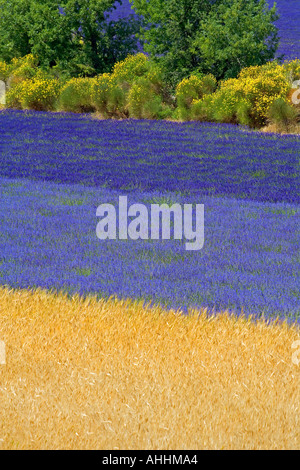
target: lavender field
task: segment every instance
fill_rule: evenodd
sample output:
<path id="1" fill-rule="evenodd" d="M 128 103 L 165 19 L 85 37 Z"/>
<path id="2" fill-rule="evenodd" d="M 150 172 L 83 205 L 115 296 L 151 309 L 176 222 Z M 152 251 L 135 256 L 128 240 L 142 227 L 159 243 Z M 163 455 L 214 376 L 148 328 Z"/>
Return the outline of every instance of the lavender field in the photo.
<path id="1" fill-rule="evenodd" d="M 278 52 L 278 56 L 283 55 L 286 60 L 292 60 L 296 58 L 300 58 L 300 15 L 299 4 L 298 0 L 279 0 L 275 3 L 277 3 L 280 18 L 277 23 L 279 29 L 280 43 Z M 274 1 L 268 0 L 269 4 L 273 5 Z"/>
<path id="2" fill-rule="evenodd" d="M 61 183 L 89 185 L 121 191 L 137 190 L 144 191 L 170 191 L 188 195 L 226 197 L 264 202 L 300 203 L 299 165 L 300 141 L 299 136 L 279 136 L 275 134 L 263 134 L 226 124 L 196 123 L 174 123 L 165 121 L 131 120 L 118 121 L 114 120 L 98 121 L 83 115 L 57 113 L 53 114 L 15 111 L 4 111 L 0 113 L 1 139 L 1 156 L 0 177 L 25 178 Z"/>
<path id="3" fill-rule="evenodd" d="M 300 304 L 299 283 L 300 267 L 299 248 L 300 175 L 299 171 L 300 137 L 260 133 L 226 124 L 157 122 L 144 120 L 98 121 L 88 116 L 65 113 L 51 113 L 0 111 L 0 195 L 1 199 L 0 214 L 0 281 L 2 285 L 25 288 L 41 287 L 86 295 L 94 293 L 102 297 L 114 296 L 139 299 L 186 311 L 191 307 L 205 307 L 218 310 L 226 309 L 255 316 L 279 317 L 299 321 Z M 205 205 L 205 246 L 200 252 L 186 252 L 182 241 L 118 241 L 100 242 L 96 236 L 96 209 L 98 205 L 109 202 L 117 204 L 119 195 L 127 195 L 132 203 L 189 203 Z M 293 59 L 300 56 L 299 30 L 300 14 L 297 0 L 278 0 L 279 17 L 278 24 L 281 40 L 278 54 Z M 111 17 L 125 17 L 133 13 L 128 0 L 124 0 Z"/>
<path id="4" fill-rule="evenodd" d="M 133 58 L 131 52 L 143 45 L 132 46 L 133 22 L 110 23 L 104 10 L 110 2 L 18 2 L 1 2 L 0 35 L 0 267 L 0 450 L 101 450 L 100 465 L 114 464 L 144 462 L 131 451 L 148 450 L 147 463 L 201 463 L 197 450 L 295 450 L 300 448 L 299 420 L 300 306 L 300 143 L 297 82 L 300 77 L 299 61 L 244 69 L 238 80 L 219 81 L 199 74 L 199 56 L 185 51 L 209 49 L 210 37 L 216 36 L 216 49 L 210 52 L 217 77 L 231 76 L 241 54 L 256 61 L 259 50 L 263 56 L 270 24 L 257 12 L 264 3 L 249 2 L 215 3 L 199 38 L 192 30 L 202 25 L 204 2 L 148 3 L 157 18 L 177 19 L 162 37 L 171 50 L 164 70 L 142 52 Z M 300 0 L 278 0 L 280 45 L 277 53 L 280 60 L 300 59 Z M 112 20 L 133 14 L 129 0 L 116 0 Z M 154 42 L 156 58 L 166 45 Z M 181 75 L 186 75 L 175 89 L 168 86 Z M 113 73 L 102 74 L 114 65 Z"/>
<path id="5" fill-rule="evenodd" d="M 299 249 L 300 177 L 299 170 L 300 138 L 296 136 L 279 137 L 273 134 L 261 134 L 228 125 L 142 121 L 97 121 L 83 115 L 4 111 L 0 113 L 0 125 L 2 131 L 0 161 L 0 227 L 0 281 L 2 285 L 24 288 L 40 287 L 85 295 L 93 293 L 99 296 L 139 299 L 186 311 L 191 307 L 207 307 L 212 310 L 228 309 L 239 314 L 287 318 L 291 321 L 299 321 L 300 307 L 299 281 L 300 267 Z M 96 238 L 96 208 L 103 203 L 117 204 L 119 195 L 128 195 L 129 203 L 192 203 L 205 205 L 205 247 L 197 252 L 186 252 L 182 241 L 109 240 L 101 241 Z"/>

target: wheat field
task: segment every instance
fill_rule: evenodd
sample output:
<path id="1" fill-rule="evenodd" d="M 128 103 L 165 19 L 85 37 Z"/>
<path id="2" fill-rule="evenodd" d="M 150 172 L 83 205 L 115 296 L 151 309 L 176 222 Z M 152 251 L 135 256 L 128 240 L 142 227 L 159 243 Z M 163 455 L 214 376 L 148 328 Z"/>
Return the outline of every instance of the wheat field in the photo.
<path id="1" fill-rule="evenodd" d="M 299 382 L 300 367 L 292 359 L 292 344 L 299 339 L 299 327 L 279 323 L 270 325 L 262 321 L 255 323 L 244 318 L 236 318 L 226 313 L 210 316 L 205 312 L 191 312 L 189 316 L 148 307 L 139 302 L 74 298 L 42 291 L 11 290 L 0 287 L 0 339 L 5 343 L 5 364 L 0 365 L 0 449 L 115 449 L 126 450 L 275 449 L 300 449 L 299 407 L 300 403 Z"/>

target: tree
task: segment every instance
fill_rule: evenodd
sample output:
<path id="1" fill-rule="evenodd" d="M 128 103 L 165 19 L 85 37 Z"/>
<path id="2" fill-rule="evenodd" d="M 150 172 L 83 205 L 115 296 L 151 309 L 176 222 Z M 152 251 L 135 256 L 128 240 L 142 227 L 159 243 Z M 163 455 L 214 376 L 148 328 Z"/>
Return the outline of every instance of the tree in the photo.
<path id="1" fill-rule="evenodd" d="M 210 12 L 202 22 L 193 42 L 192 50 L 202 56 L 203 66 L 218 78 L 231 78 L 236 77 L 242 68 L 257 65 L 262 65 L 274 58 L 279 42 L 278 33 L 274 23 L 278 18 L 275 5 L 270 11 L 264 0 L 233 0 L 223 2 Z"/>
<path id="2" fill-rule="evenodd" d="M 153 58 L 159 60 L 166 71 L 169 79 L 174 85 L 200 65 L 200 59 L 199 55 L 191 50 L 191 45 L 202 20 L 210 10 L 212 0 L 130 0 L 136 12 L 142 16 L 144 20 L 144 25 L 142 29 L 141 36 L 144 42 L 144 50 Z"/>
<path id="3" fill-rule="evenodd" d="M 139 20 L 133 16 L 126 22 L 122 19 L 118 21 L 109 21 L 109 15 L 115 7 L 116 2 L 120 4 L 122 0 L 0 0 L 0 58 L 7 61 L 31 53 L 38 57 L 41 65 L 48 66 L 58 65 L 62 68 L 68 69 L 73 75 L 91 75 L 110 71 L 116 61 L 124 59 L 127 55 L 136 51 L 138 42 L 136 35 L 139 28 Z"/>
<path id="4" fill-rule="evenodd" d="M 174 85 L 194 71 L 206 73 L 215 73 L 218 78 L 223 78 L 228 71 L 237 74 L 244 64 L 255 65 L 274 57 L 278 42 L 277 29 L 273 23 L 277 18 L 275 5 L 270 11 L 265 0 L 130 0 L 137 13 L 143 16 L 145 25 L 142 30 L 141 36 L 145 42 L 144 48 L 152 57 L 161 62 L 167 72 L 168 79 Z M 247 60 L 241 61 L 246 44 Z M 224 47 L 224 37 L 227 38 L 226 47 L 226 55 L 223 51 Z M 230 17 L 233 12 L 237 15 L 235 21 Z M 259 53 L 253 53 L 256 47 Z M 241 21 L 242 27 L 237 23 Z M 218 56 L 214 59 L 216 51 Z"/>
<path id="5" fill-rule="evenodd" d="M 78 57 L 85 61 L 87 65 L 97 72 L 109 72 L 116 61 L 124 59 L 127 55 L 136 51 L 138 41 L 136 34 L 139 28 L 139 21 L 133 15 L 126 23 L 122 18 L 118 21 L 109 21 L 108 16 L 115 7 L 115 3 L 122 3 L 121 0 L 80 0 L 66 0 L 61 2 L 63 11 L 67 18 L 69 18 L 73 38 L 73 42 L 76 46 Z"/>
<path id="6" fill-rule="evenodd" d="M 27 14 L 30 7 L 31 0 L 16 0 L 9 2 L 5 0 L 0 0 L 0 58 L 5 61 L 10 61 L 15 56 L 17 57 L 24 56 L 30 53 L 31 49 L 29 42 L 29 26 L 27 18 Z"/>

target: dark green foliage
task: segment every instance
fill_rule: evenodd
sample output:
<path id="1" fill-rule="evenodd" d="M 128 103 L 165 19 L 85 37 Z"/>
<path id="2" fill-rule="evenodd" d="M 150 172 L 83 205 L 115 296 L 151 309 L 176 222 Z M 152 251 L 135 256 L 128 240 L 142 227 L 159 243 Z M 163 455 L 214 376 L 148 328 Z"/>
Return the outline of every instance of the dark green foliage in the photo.
<path id="1" fill-rule="evenodd" d="M 93 79 L 89 78 L 71 78 L 62 88 L 59 98 L 59 102 L 58 106 L 61 110 L 69 112 L 91 112 L 95 111 L 95 107 L 93 105 L 91 101 L 91 95 Z"/>
<path id="2" fill-rule="evenodd" d="M 0 59 L 8 61 L 15 57 L 22 57 L 30 53 L 38 57 L 41 65 L 45 67 L 57 67 L 57 71 L 63 70 L 71 76 L 92 76 L 98 73 L 109 72 L 116 61 L 124 59 L 128 54 L 136 51 L 138 41 L 136 34 L 139 28 L 140 21 L 133 16 L 129 20 L 107 21 L 108 15 L 121 0 L 42 0 L 10 0 L 0 0 Z"/>
<path id="3" fill-rule="evenodd" d="M 277 98 L 270 107 L 268 113 L 268 117 L 271 122 L 278 125 L 278 126 L 282 126 L 285 130 L 289 130 L 289 127 L 296 124 L 299 117 L 296 107 L 291 104 L 282 98 Z"/>
<path id="4" fill-rule="evenodd" d="M 206 68 L 218 78 L 235 78 L 243 68 L 255 65 L 262 65 L 274 58 L 279 42 L 276 28 L 273 23 L 278 18 L 275 7 L 269 9 L 265 0 L 224 0 L 212 10 L 202 22 L 193 42 L 193 50 L 201 55 L 203 62 L 202 66 Z"/>
<path id="5" fill-rule="evenodd" d="M 276 8 L 269 9 L 266 0 L 130 0 L 138 14 L 144 16 L 145 24 L 141 36 L 145 42 L 144 49 L 163 65 L 169 82 L 175 87 L 180 80 L 196 71 L 204 73 L 212 73 L 217 79 L 236 76 L 243 67 L 262 64 L 274 57 L 278 44 L 277 29 L 273 23 L 277 18 Z"/>

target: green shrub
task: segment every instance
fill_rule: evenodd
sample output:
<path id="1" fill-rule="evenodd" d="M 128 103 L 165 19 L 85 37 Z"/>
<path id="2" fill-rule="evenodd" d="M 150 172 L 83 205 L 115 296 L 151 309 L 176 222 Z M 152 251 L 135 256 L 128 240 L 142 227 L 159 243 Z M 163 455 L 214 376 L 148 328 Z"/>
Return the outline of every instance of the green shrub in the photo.
<path id="1" fill-rule="evenodd" d="M 23 93 L 23 83 L 25 82 L 21 82 L 17 84 L 16 84 L 7 91 L 6 96 L 6 102 L 5 106 L 8 108 L 19 109 L 23 109 L 22 103 L 21 100 Z"/>
<path id="2" fill-rule="evenodd" d="M 206 95 L 202 98 L 204 99 L 194 100 L 191 106 L 191 119 L 194 120 L 202 121 L 206 121 L 210 122 L 214 120 L 213 113 L 213 105 L 212 107 L 213 99 L 213 95 Z"/>
<path id="3" fill-rule="evenodd" d="M 132 85 L 128 94 L 128 109 L 130 117 L 141 119 L 163 119 L 171 116 L 171 108 L 164 103 L 161 95 L 156 92 L 155 87 L 151 82 L 149 78 L 142 77 Z"/>
<path id="4" fill-rule="evenodd" d="M 287 72 L 291 85 L 294 81 L 299 80 L 300 80 L 300 60 L 298 59 L 294 59 L 296 60 L 286 62 L 283 64 L 284 70 Z"/>
<path id="5" fill-rule="evenodd" d="M 10 87 L 23 81 L 33 79 L 39 71 L 38 66 L 38 59 L 31 54 L 25 56 L 20 58 L 16 58 L 12 59 L 10 66 L 9 74 L 9 78 L 8 82 Z"/>
<path id="6" fill-rule="evenodd" d="M 205 95 L 210 94 L 214 92 L 216 87 L 216 79 L 211 75 L 202 76 L 199 74 L 195 75 L 192 75 L 188 78 L 183 79 L 176 87 L 176 98 L 179 111 L 179 115 L 181 119 L 185 120 L 191 118 L 192 114 L 191 110 L 193 102 L 202 99 Z"/>
<path id="7" fill-rule="evenodd" d="M 59 96 L 61 86 L 60 81 L 46 78 L 40 70 L 36 75 L 34 79 L 31 80 L 27 79 L 15 84 L 8 90 L 6 98 L 6 106 L 8 107 L 20 109 L 30 109 L 40 111 L 53 111 L 56 106 L 57 100 Z"/>
<path id="8" fill-rule="evenodd" d="M 159 76 L 159 71 L 158 67 L 153 64 L 146 55 L 142 53 L 139 53 L 135 55 L 130 55 L 122 61 L 118 62 L 114 65 L 112 73 L 117 82 L 125 87 L 131 84 L 140 77 L 144 77 L 148 75 L 155 70 Z M 152 76 L 154 80 L 158 80 L 160 78 Z"/>
<path id="9" fill-rule="evenodd" d="M 288 130 L 290 126 L 295 125 L 297 121 L 298 114 L 295 107 L 289 103 L 286 99 L 278 98 L 273 102 L 268 111 L 268 117 L 271 123 L 281 126 L 285 129 Z"/>
<path id="10" fill-rule="evenodd" d="M 211 114 L 214 120 L 218 122 L 229 123 L 237 124 L 237 113 L 239 104 L 244 97 L 242 89 L 239 89 L 239 82 L 231 79 L 226 81 L 226 83 L 221 84 L 221 88 L 214 94 L 213 99 L 211 103 Z"/>
<path id="11" fill-rule="evenodd" d="M 92 103 L 96 110 L 102 114 L 106 117 L 123 116 L 125 117 L 127 112 L 126 107 L 125 100 L 125 93 L 123 89 L 119 86 L 113 74 L 106 73 L 99 76 L 94 79 L 92 86 Z"/>
<path id="12" fill-rule="evenodd" d="M 163 73 L 159 66 L 148 58 L 145 54 L 140 53 L 135 55 L 129 55 L 126 59 L 115 64 L 112 74 L 113 78 L 126 94 L 128 93 L 132 85 L 143 78 L 148 80 L 151 85 L 151 88 L 158 94 L 166 92 L 166 88 L 164 88 L 163 77 Z"/>
<path id="13" fill-rule="evenodd" d="M 51 111 L 55 110 L 60 91 L 60 84 L 58 80 L 43 78 L 36 78 L 31 81 L 25 81 L 22 88 L 22 94 L 21 101 L 23 109 L 31 109 L 39 111 Z"/>
<path id="14" fill-rule="evenodd" d="M 124 60 L 115 64 L 112 74 L 105 74 L 101 75 L 96 78 L 92 88 L 92 102 L 98 111 L 106 117 L 125 117 L 148 118 L 160 118 L 164 116 L 168 117 L 171 112 L 170 108 L 164 103 L 163 94 L 165 91 L 163 87 L 162 74 L 158 66 L 152 62 L 143 54 L 138 54 L 134 56 L 129 56 Z"/>
<path id="15" fill-rule="evenodd" d="M 217 81 L 215 77 L 211 74 L 206 74 L 208 75 L 204 75 L 201 80 L 202 80 L 201 91 L 203 96 L 214 93 L 217 87 Z"/>
<path id="16" fill-rule="evenodd" d="M 284 68 L 275 62 L 259 67 L 250 67 L 242 70 L 238 78 L 226 80 L 221 83 L 219 89 L 214 93 L 211 105 L 213 119 L 219 122 L 246 124 L 252 127 L 260 127 L 266 124 L 268 110 L 274 101 L 278 98 L 286 98 L 290 87 Z"/>
<path id="17" fill-rule="evenodd" d="M 236 122 L 242 125 L 251 127 L 252 123 L 251 112 L 252 106 L 250 101 L 244 98 L 240 100 L 239 100 L 237 104 L 235 112 L 236 112 Z"/>
<path id="18" fill-rule="evenodd" d="M 8 65 L 5 61 L 1 61 L 0 59 L 0 80 L 1 80 L 6 82 L 9 77 L 11 69 L 10 65 Z"/>
<path id="19" fill-rule="evenodd" d="M 94 80 L 90 78 L 73 78 L 68 80 L 62 88 L 59 98 L 59 109 L 69 112 L 91 112 L 95 111 L 95 107 L 92 103 L 92 89 Z"/>
<path id="20" fill-rule="evenodd" d="M 28 107 L 25 101 L 26 94 L 32 86 L 31 84 L 33 79 L 39 72 L 37 58 L 31 54 L 30 54 L 20 58 L 14 58 L 9 65 L 6 80 L 8 86 L 8 90 L 6 96 L 6 107 L 10 108 L 21 109 Z"/>

